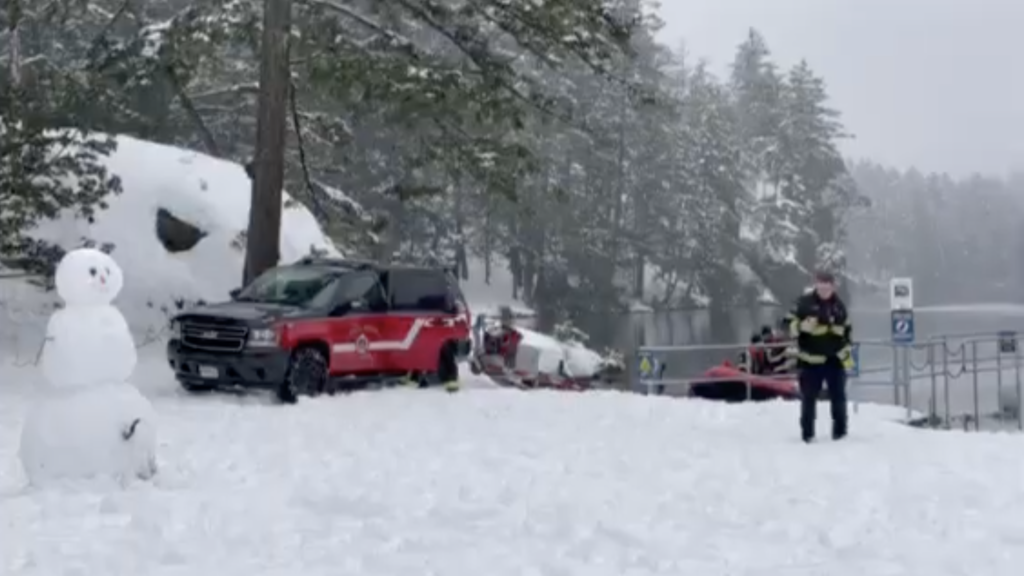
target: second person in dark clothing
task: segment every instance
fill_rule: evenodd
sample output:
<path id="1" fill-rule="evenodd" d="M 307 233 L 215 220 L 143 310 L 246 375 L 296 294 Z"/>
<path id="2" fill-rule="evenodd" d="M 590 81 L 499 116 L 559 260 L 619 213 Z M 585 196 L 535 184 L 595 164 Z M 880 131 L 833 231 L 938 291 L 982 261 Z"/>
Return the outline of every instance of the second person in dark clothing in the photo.
<path id="1" fill-rule="evenodd" d="M 814 291 L 800 297 L 789 317 L 790 334 L 796 340 L 798 352 L 799 383 L 801 396 L 801 411 L 800 422 L 802 438 L 806 443 L 814 440 L 817 401 L 826 385 L 830 403 L 832 420 L 832 437 L 837 440 L 845 437 L 848 431 L 846 384 L 846 368 L 851 360 L 852 346 L 852 328 L 846 307 L 835 291 L 835 278 L 831 273 L 820 272 L 815 275 Z"/>

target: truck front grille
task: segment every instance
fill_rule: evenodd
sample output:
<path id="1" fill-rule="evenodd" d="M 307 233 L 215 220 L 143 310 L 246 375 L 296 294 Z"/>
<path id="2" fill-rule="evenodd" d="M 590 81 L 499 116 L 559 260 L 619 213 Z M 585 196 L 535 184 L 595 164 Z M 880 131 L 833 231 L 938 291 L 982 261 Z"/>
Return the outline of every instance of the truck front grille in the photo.
<path id="1" fill-rule="evenodd" d="M 197 319 L 183 319 L 181 323 L 181 341 L 183 345 L 196 349 L 217 352 L 240 352 L 245 346 L 249 330 L 247 326 L 237 325 L 230 325 Z"/>

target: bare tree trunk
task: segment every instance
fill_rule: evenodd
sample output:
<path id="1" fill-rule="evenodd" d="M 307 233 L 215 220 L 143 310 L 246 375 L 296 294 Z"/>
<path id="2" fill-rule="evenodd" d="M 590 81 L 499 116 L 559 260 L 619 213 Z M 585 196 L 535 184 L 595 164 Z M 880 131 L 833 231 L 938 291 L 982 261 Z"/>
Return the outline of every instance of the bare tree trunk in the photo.
<path id="1" fill-rule="evenodd" d="M 635 254 L 633 288 L 633 295 L 638 300 L 642 300 L 645 292 L 645 278 L 648 214 L 649 208 L 647 191 L 639 189 L 633 191 L 634 205 L 634 220 L 633 227 L 635 236 L 638 240 L 635 249 Z"/>
<path id="2" fill-rule="evenodd" d="M 466 245 L 465 228 L 465 216 L 463 202 L 465 197 L 462 181 L 455 184 L 455 220 L 456 232 L 458 240 L 455 251 L 455 257 L 458 270 L 458 278 L 463 281 L 469 280 L 468 259 L 468 253 Z"/>
<path id="3" fill-rule="evenodd" d="M 508 254 L 509 269 L 513 279 L 511 299 L 516 299 L 520 297 L 523 285 L 522 236 L 521 237 L 522 227 L 519 214 L 517 212 L 513 217 L 509 225 L 509 241 L 512 245 L 508 249 Z"/>
<path id="4" fill-rule="evenodd" d="M 283 195 L 287 100 L 290 84 L 288 54 L 288 41 L 291 25 L 291 0 L 265 0 L 260 87 L 258 106 L 255 170 L 248 230 L 245 275 L 244 281 L 246 285 L 265 271 L 277 265 L 280 258 L 280 239 Z"/>
<path id="5" fill-rule="evenodd" d="M 196 108 L 193 101 L 188 95 L 176 71 L 173 66 L 167 65 L 164 70 L 165 74 L 173 89 L 186 116 L 191 120 L 199 134 L 207 153 L 218 158 L 224 158 L 224 155 L 213 134 Z"/>
<path id="6" fill-rule="evenodd" d="M 21 17 L 21 0 L 9 0 L 7 15 L 9 26 L 9 72 L 12 84 L 16 87 L 21 85 L 22 78 L 21 74 L 22 70 L 20 32 L 19 30 Z"/>
<path id="7" fill-rule="evenodd" d="M 625 226 L 625 209 L 624 202 L 627 192 L 627 169 L 626 126 L 628 110 L 627 105 L 627 97 L 624 92 L 620 100 L 620 116 L 618 125 L 617 174 L 617 185 L 613 187 L 615 196 L 612 206 L 611 224 L 612 231 L 608 253 L 610 257 L 610 282 L 614 282 L 618 272 L 621 238 L 621 234 Z"/>
<path id="8" fill-rule="evenodd" d="M 493 202 L 488 196 L 483 226 L 483 251 L 485 284 L 490 284 L 492 272 L 492 266 L 493 234 L 492 225 L 493 227 L 492 206 Z"/>

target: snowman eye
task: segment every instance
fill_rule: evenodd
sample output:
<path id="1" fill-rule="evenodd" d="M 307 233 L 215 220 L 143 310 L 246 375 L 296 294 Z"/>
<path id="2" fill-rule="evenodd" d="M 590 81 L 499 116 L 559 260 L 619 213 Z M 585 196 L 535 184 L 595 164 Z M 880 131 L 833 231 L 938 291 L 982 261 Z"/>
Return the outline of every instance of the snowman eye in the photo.
<path id="1" fill-rule="evenodd" d="M 106 267 L 105 272 L 108 276 L 112 273 L 110 273 L 110 269 L 108 268 L 107 268 Z"/>
<path id="2" fill-rule="evenodd" d="M 94 277 L 97 275 L 97 269 L 94 267 L 89 269 L 89 274 Z"/>

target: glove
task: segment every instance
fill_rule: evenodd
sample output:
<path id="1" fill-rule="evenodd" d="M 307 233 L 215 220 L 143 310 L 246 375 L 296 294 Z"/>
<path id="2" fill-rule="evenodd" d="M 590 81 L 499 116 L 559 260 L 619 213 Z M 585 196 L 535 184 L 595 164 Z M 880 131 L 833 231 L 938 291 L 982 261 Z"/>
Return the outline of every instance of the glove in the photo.
<path id="1" fill-rule="evenodd" d="M 813 317 L 809 317 L 800 322 L 800 327 L 801 331 L 809 332 L 816 328 L 818 324 L 818 319 Z"/>

